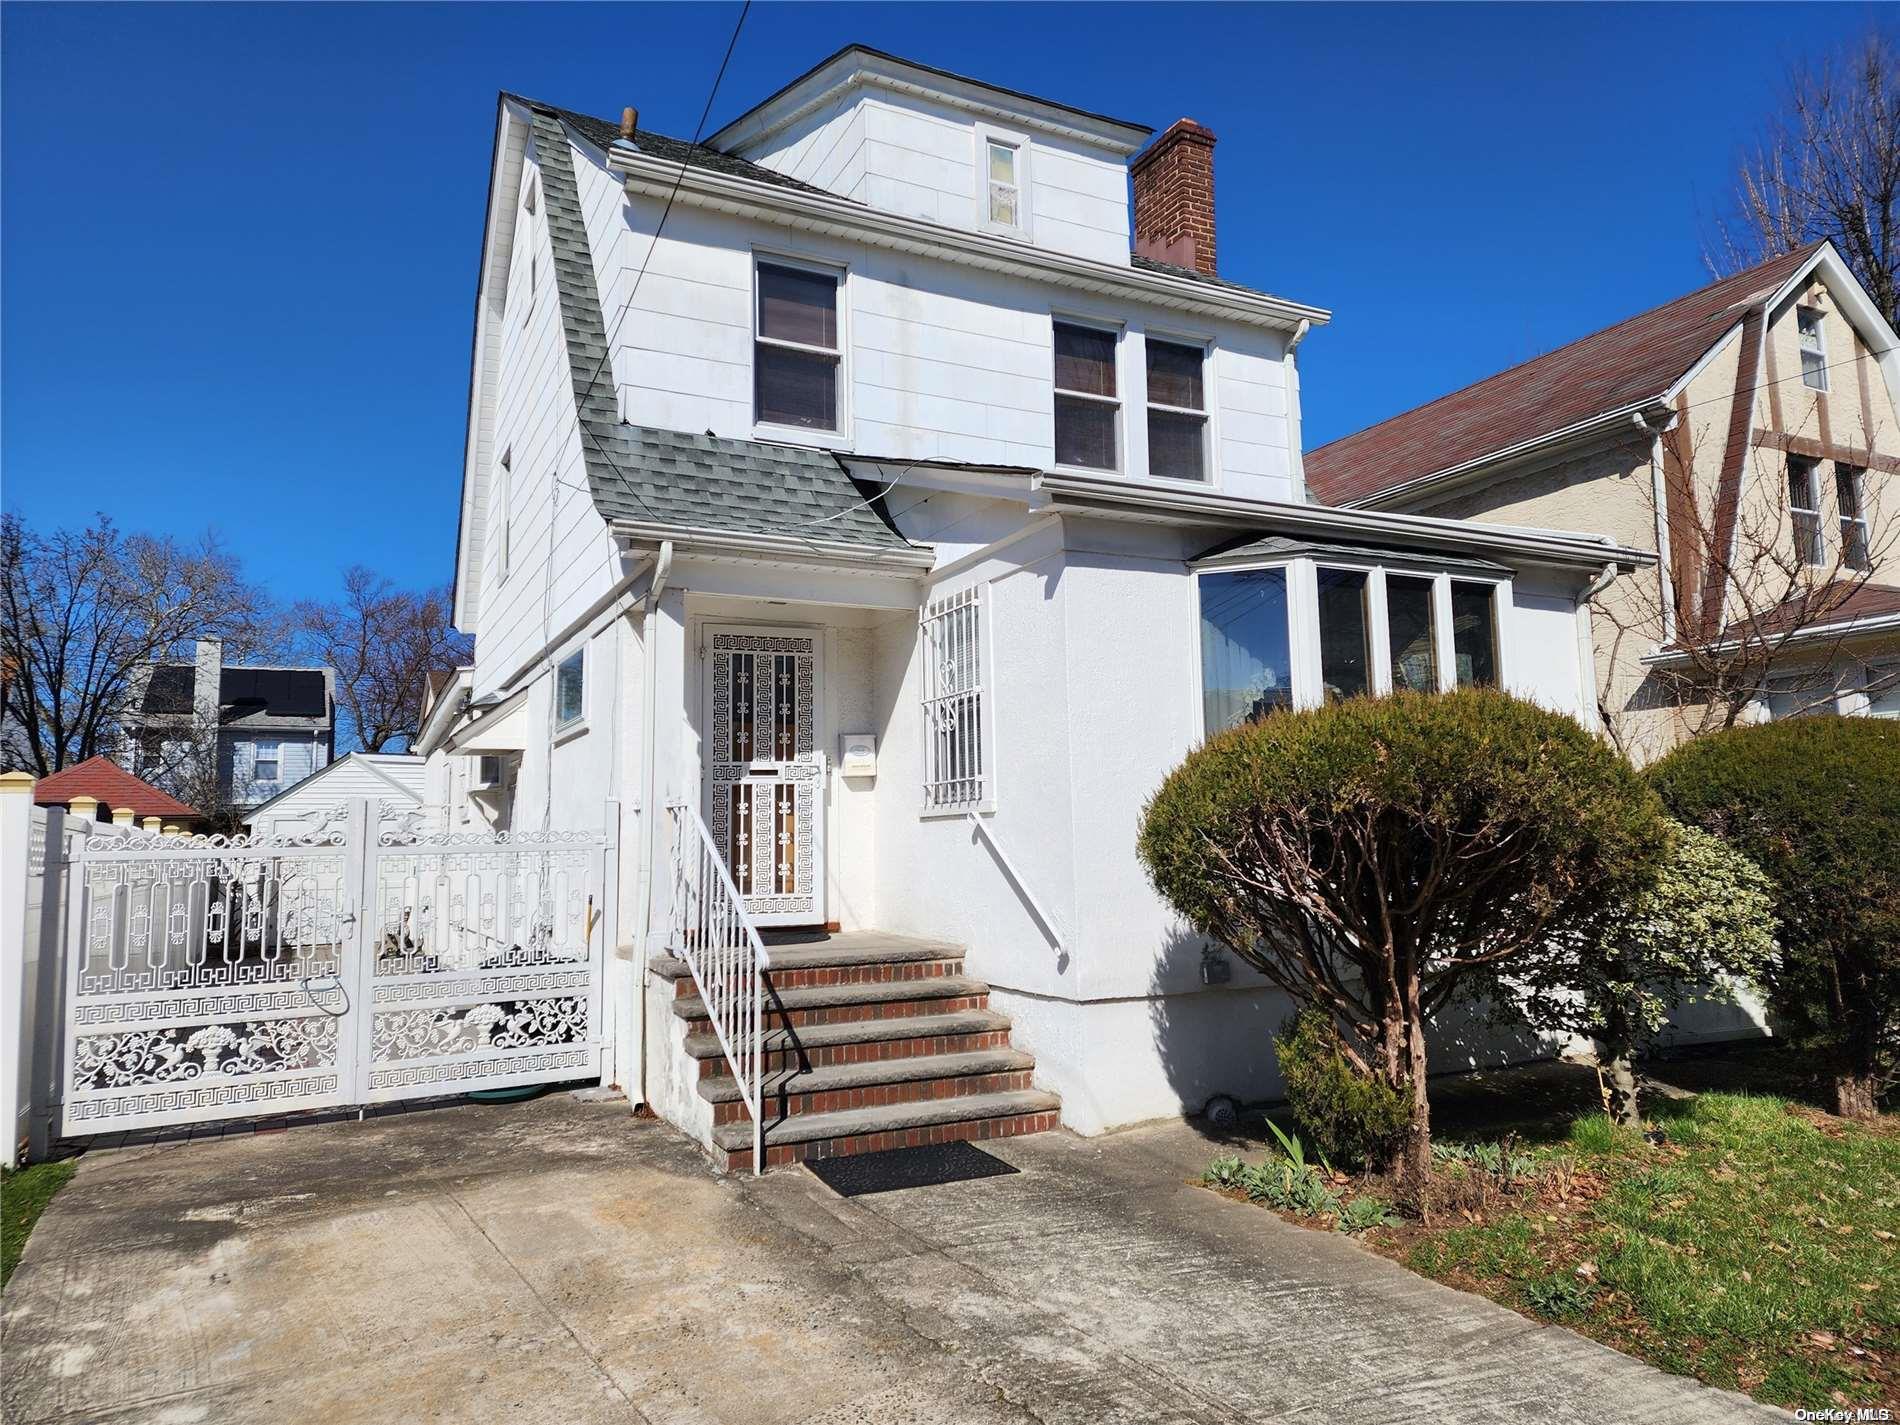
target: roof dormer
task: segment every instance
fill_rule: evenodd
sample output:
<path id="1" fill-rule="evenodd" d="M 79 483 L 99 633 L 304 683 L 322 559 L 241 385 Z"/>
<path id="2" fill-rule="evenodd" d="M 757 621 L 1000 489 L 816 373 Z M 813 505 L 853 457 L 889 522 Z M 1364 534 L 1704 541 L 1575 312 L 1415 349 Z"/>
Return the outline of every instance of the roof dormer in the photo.
<path id="1" fill-rule="evenodd" d="M 858 46 L 850 45 L 714 134 L 710 145 L 879 210 L 1123 265 L 1129 260 L 1128 161 L 1152 133 L 1148 127 L 1003 88 Z"/>

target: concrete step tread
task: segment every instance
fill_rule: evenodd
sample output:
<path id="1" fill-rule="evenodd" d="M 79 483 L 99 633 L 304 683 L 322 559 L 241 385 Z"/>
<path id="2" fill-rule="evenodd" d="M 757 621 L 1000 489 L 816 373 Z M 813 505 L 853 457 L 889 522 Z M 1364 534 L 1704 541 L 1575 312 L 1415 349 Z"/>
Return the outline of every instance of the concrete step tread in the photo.
<path id="1" fill-rule="evenodd" d="M 781 1050 L 796 1045 L 809 1049 L 826 1048 L 840 1045 L 1006 1031 L 1011 1027 L 1007 1016 L 992 1010 L 970 1010 L 951 1013 L 806 1026 L 793 1030 L 774 1028 L 764 1036 L 767 1051 Z M 696 1059 L 716 1058 L 722 1053 L 716 1036 L 709 1029 L 688 1034 L 683 1042 L 688 1055 Z"/>
<path id="2" fill-rule="evenodd" d="M 907 963 L 938 960 L 963 960 L 965 947 L 952 943 L 880 935 L 873 938 L 803 944 L 768 946 L 772 970 L 832 968 L 887 963 Z M 677 947 L 669 946 L 667 953 L 652 956 L 648 962 L 654 973 L 670 981 L 684 978 L 690 973 L 686 962 L 675 953 Z"/>
<path id="3" fill-rule="evenodd" d="M 933 1079 L 1017 1072 L 1034 1068 L 1034 1057 L 1010 1048 L 912 1057 L 855 1064 L 822 1066 L 800 1070 L 776 1072 L 765 1077 L 763 1090 L 769 1104 L 781 1091 L 793 1094 L 816 1093 Z M 740 1098 L 738 1083 L 730 1074 L 698 1081 L 699 1095 L 713 1102 L 733 1102 Z"/>
<path id="4" fill-rule="evenodd" d="M 767 995 L 766 1012 L 769 1017 L 776 1009 L 795 1010 L 980 995 L 989 992 L 987 983 L 965 976 L 943 976 L 916 980 L 794 988 Z M 677 998 L 671 1003 L 674 1014 L 683 1019 L 705 1018 L 707 1013 L 703 999 L 696 994 Z"/>
<path id="5" fill-rule="evenodd" d="M 767 1145 L 861 1136 L 950 1123 L 1056 1111 L 1061 1106 L 1058 1095 L 1035 1089 L 805 1115 L 795 1115 L 773 1122 L 769 1110 L 765 1136 Z M 713 1140 L 721 1150 L 732 1151 L 751 1148 L 753 1127 L 749 1118 L 713 1128 Z"/>

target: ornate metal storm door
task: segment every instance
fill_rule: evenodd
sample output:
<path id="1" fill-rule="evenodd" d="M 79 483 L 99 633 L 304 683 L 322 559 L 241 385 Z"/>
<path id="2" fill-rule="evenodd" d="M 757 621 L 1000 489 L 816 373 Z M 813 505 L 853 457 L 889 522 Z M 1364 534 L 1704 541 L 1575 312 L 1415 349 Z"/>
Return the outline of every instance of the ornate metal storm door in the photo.
<path id="1" fill-rule="evenodd" d="M 816 736 L 821 721 L 822 637 L 818 632 L 765 627 L 708 627 L 704 632 L 707 723 L 703 759 L 709 827 L 753 920 L 761 925 L 816 924 L 824 922 L 824 761 Z"/>

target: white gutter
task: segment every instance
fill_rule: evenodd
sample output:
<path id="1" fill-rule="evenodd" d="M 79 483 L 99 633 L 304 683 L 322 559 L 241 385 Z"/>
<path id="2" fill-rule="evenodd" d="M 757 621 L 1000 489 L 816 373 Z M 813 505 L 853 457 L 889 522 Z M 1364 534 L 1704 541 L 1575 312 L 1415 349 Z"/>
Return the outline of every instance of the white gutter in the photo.
<path id="1" fill-rule="evenodd" d="M 1599 567 L 1608 559 L 1631 570 L 1654 563 L 1655 554 L 1618 545 L 1606 538 L 1380 511 L 1238 498 L 1210 493 L 1148 489 L 1125 481 L 1063 474 L 1042 474 L 1032 481 L 1031 509 L 1054 508 L 1112 516 L 1116 510 L 1127 511 L 1121 517 L 1261 529 L 1311 531 L 1465 551 L 1476 549 L 1550 563 Z"/>
<path id="2" fill-rule="evenodd" d="M 603 159 L 610 171 L 622 173 L 628 193 L 675 200 L 731 213 L 780 221 L 800 229 L 1128 300 L 1171 307 L 1289 331 L 1331 320 L 1329 310 L 1250 290 L 1075 256 L 990 235 L 878 210 L 850 199 L 769 184 L 663 159 L 617 145 Z"/>
<path id="3" fill-rule="evenodd" d="M 638 964 L 631 979 L 638 988 L 634 1014 L 639 1017 L 640 1081 L 639 1104 L 648 1102 L 644 1015 L 648 977 L 653 858 L 656 850 L 656 827 L 659 799 L 655 794 L 657 692 L 655 685 L 657 666 L 655 618 L 671 572 L 674 554 L 673 541 L 662 541 L 645 598 L 642 627 L 643 657 L 640 799 L 637 809 L 640 819 L 638 884 L 636 922 Z"/>
<path id="4" fill-rule="evenodd" d="M 846 542 L 815 539 L 794 535 L 745 533 L 616 519 L 609 523 L 614 538 L 666 547 L 677 541 L 694 553 L 728 554 L 850 566 L 928 569 L 934 562 L 934 553 L 924 548 L 876 549 Z"/>

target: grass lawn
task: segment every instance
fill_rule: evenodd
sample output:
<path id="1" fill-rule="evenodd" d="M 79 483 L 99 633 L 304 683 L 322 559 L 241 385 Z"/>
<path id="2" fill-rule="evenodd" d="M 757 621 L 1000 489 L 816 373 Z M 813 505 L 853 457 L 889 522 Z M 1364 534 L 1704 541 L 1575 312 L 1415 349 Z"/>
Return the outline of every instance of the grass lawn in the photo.
<path id="1" fill-rule="evenodd" d="M 51 1199 L 73 1175 L 76 1166 L 70 1162 L 47 1162 L 33 1165 L 18 1171 L 0 1170 L 0 1287 L 11 1276 L 20 1259 L 33 1226 Z"/>
<path id="2" fill-rule="evenodd" d="M 1482 1293 L 1538 1318 L 1562 1323 L 1658 1366 L 1788 1407 L 1900 1406 L 1900 1120 L 1891 1117 L 1866 1125 L 1837 1120 L 1781 1098 L 1706 1092 L 1687 1102 L 1653 1105 L 1665 1140 L 1660 1146 L 1614 1134 L 1602 1115 L 1579 1119 L 1568 1143 L 1532 1150 L 1541 1167 L 1534 1187 L 1451 1222 L 1375 1234 L 1372 1244 L 1424 1274 Z"/>

